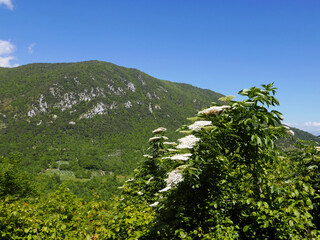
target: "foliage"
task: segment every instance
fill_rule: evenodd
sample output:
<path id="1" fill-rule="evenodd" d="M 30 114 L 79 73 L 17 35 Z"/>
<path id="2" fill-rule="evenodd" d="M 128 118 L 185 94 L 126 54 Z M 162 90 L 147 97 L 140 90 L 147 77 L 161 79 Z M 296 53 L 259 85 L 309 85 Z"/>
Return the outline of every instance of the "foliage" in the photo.
<path id="1" fill-rule="evenodd" d="M 289 136 L 290 130 L 281 124 L 282 116 L 277 110 L 268 110 L 278 105 L 273 84 L 239 91 L 246 99 L 238 102 L 229 97 L 222 99 L 227 105 L 214 104 L 209 108 L 200 111 L 192 120 L 192 125 L 183 125 L 178 131 L 185 135 L 175 143 L 168 140 L 165 128 L 159 128 L 153 131 L 153 135 L 149 140 L 149 146 L 143 159 L 131 178 L 125 181 L 113 174 L 88 179 L 69 180 L 61 181 L 61 175 L 45 173 L 37 176 L 43 183 L 39 188 L 41 195 L 28 196 L 33 190 L 31 181 L 23 181 L 17 158 L 1 158 L 1 190 L 3 194 L 0 200 L 0 235 L 2 239 L 320 239 L 319 227 L 320 205 L 318 192 L 320 191 L 320 173 L 319 169 L 320 149 L 315 142 L 298 141 L 297 147 L 285 152 L 277 147 L 277 139 Z M 55 161 L 58 167 L 80 170 L 78 166 L 71 161 Z M 123 184 L 118 195 L 111 197 L 109 189 L 115 192 L 119 184 Z M 100 175 L 100 171 L 93 169 L 87 171 L 93 176 Z M 83 195 L 88 201 L 81 199 L 76 195 Z"/>
<path id="2" fill-rule="evenodd" d="M 101 201 L 97 198 L 89 203 L 83 202 L 70 192 L 63 184 L 55 193 L 51 193 L 48 197 L 38 201 L 24 202 L 20 201 L 12 202 L 7 199 L 0 201 L 0 236 L 4 239 L 90 239 L 94 236 L 105 236 L 107 230 L 104 225 L 107 212 L 106 207 L 106 202 Z"/>
<path id="3" fill-rule="evenodd" d="M 105 221 L 108 231 L 107 235 L 106 235 L 108 239 L 138 239 L 148 234 L 150 230 L 150 225 L 155 219 L 155 214 L 153 210 L 146 202 L 142 200 L 138 200 L 132 201 L 134 199 L 118 198 L 114 198 L 112 202 L 110 210 L 107 215 Z"/>
<path id="4" fill-rule="evenodd" d="M 313 201 L 318 198 L 313 188 L 316 184 L 298 172 L 310 169 L 309 165 L 302 167 L 296 161 L 276 147 L 275 140 L 288 134 L 288 128 L 281 125 L 282 114 L 275 110 L 268 111 L 268 107 L 278 105 L 273 84 L 263 85 L 262 89 L 254 87 L 240 91 L 248 99 L 238 102 L 229 100 L 229 105 L 221 107 L 217 104 L 198 113 L 192 125 L 184 126 L 179 130 L 188 136 L 180 139 L 174 156 L 170 153 L 152 160 L 160 162 L 156 166 L 167 165 L 167 160 L 171 158 L 171 166 L 167 167 L 167 173 L 162 176 L 163 182 L 167 183 L 165 188 L 158 186 L 152 199 L 158 199 L 151 205 L 155 208 L 156 216 L 151 229 L 144 238 L 158 239 L 173 239 L 177 238 L 190 239 L 296 239 L 317 238 L 319 235 L 312 220 L 312 212 L 315 208 Z M 125 190 L 129 195 L 140 190 L 143 194 L 146 179 L 137 174 L 135 180 L 130 184 L 125 185 Z M 147 171 L 150 175 L 154 173 L 146 168 L 138 172 Z M 188 157 L 183 160 L 181 153 Z"/>
<path id="5" fill-rule="evenodd" d="M 21 155 L 14 155 L 12 154 L 7 158 L 0 156 L 0 199 L 8 196 L 19 197 L 21 198 L 31 196 L 37 194 L 34 185 L 32 181 L 30 181 L 30 176 L 26 173 L 20 170 L 19 165 L 21 161 Z"/>
<path id="6" fill-rule="evenodd" d="M 152 209 L 141 202 L 134 204 L 122 201 L 118 198 L 114 198 L 109 204 L 105 201 L 100 200 L 97 194 L 92 201 L 87 203 L 78 198 L 65 186 L 61 185 L 57 191 L 48 195 L 47 198 L 29 201 L 11 201 L 7 198 L 0 201 L 0 233 L 1 239 L 136 239 L 145 234 L 148 230 L 149 224 L 153 219 L 153 215 L 148 212 Z"/>
<path id="7" fill-rule="evenodd" d="M 309 183 L 312 187 L 316 194 L 315 194 L 310 197 L 312 201 L 313 205 L 313 209 L 310 211 L 313 217 L 313 221 L 318 229 L 320 229 L 320 199 L 319 195 L 320 189 L 320 148 L 316 146 L 314 142 L 308 142 L 300 140 L 297 144 L 296 149 L 291 151 L 287 152 L 287 156 L 292 160 L 294 164 L 292 164 L 290 169 L 287 169 L 289 175 L 291 173 L 291 177 L 298 178 L 302 181 Z"/>
<path id="8" fill-rule="evenodd" d="M 73 181 L 76 185 L 83 180 L 87 181 L 95 176 L 92 172 L 102 171 L 120 176 L 129 176 L 140 160 L 140 156 L 145 152 L 145 140 L 150 137 L 152 129 L 158 126 L 168 126 L 167 135 L 175 141 L 180 135 L 173 131 L 186 122 L 187 117 L 214 101 L 221 102 L 229 102 L 228 98 L 217 99 L 223 95 L 212 91 L 197 88 L 187 84 L 175 83 L 154 78 L 136 69 L 125 68 L 109 63 L 97 61 L 51 64 L 31 64 L 9 69 L 4 68 L 0 69 L 0 155 L 7 157 L 12 153 L 20 153 L 24 156 L 18 166 L 25 171 L 35 175 L 42 174 L 48 175 L 54 171 L 62 181 Z M 88 119 L 81 117 L 100 103 L 109 106 L 114 103 L 116 107 L 112 109 L 108 109 L 102 115 L 98 114 Z M 33 109 L 37 109 L 37 115 L 30 117 L 27 113 Z M 290 148 L 292 142 L 285 142 L 283 147 Z M 128 88 L 129 83 L 135 86 L 134 92 Z M 84 93 L 89 94 L 91 98 L 80 98 Z M 133 104 L 129 109 L 124 105 L 129 101 Z M 97 95 L 97 88 L 104 93 Z M 297 136 L 302 136 L 299 131 L 295 130 Z M 116 92 L 117 89 L 123 89 L 123 93 Z M 61 104 L 66 107 L 63 110 Z M 306 134 L 305 139 L 310 135 Z"/>

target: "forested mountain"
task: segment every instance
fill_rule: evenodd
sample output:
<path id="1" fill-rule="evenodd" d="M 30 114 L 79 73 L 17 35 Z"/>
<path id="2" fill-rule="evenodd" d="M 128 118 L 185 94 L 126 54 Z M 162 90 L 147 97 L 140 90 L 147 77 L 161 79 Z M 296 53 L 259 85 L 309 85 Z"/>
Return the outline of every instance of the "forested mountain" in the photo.
<path id="1" fill-rule="evenodd" d="M 89 189 L 100 184 L 85 181 L 99 175 L 112 181 L 106 181 L 113 185 L 116 179 L 120 180 L 131 174 L 147 148 L 147 141 L 152 134 L 152 130 L 160 126 L 166 127 L 169 140 L 175 140 L 181 136 L 175 131 L 182 124 L 186 123 L 186 118 L 192 116 L 198 111 L 216 101 L 223 95 L 210 90 L 201 89 L 187 84 L 177 83 L 156 79 L 136 69 L 121 67 L 110 63 L 98 61 L 87 61 L 89 62 L 48 64 L 42 63 L 31 64 L 13 68 L 0 68 L 0 156 L 8 157 L 10 153 L 23 153 L 19 166 L 30 173 L 34 173 L 45 178 L 57 174 L 54 179 L 70 180 L 71 183 L 78 182 L 75 192 L 79 190 L 79 184 L 87 183 Z M 297 130 L 295 136 L 310 140 L 318 140 L 313 135 Z M 292 140 L 282 141 L 282 146 L 289 148 L 292 144 Z"/>
<path id="2" fill-rule="evenodd" d="M 319 239 L 320 148 L 319 144 L 298 142 L 297 138 L 308 140 L 319 140 L 313 136 L 297 129 L 292 129 L 282 124 L 282 113 L 265 107 L 278 105 L 273 84 L 241 90 L 239 94 L 248 98 L 242 101 L 233 101 L 233 97 L 190 86 L 156 79 L 140 71 L 117 66 L 110 63 L 91 61 L 90 62 L 57 64 L 33 64 L 10 69 L 0 69 L 0 231 L 1 239 L 205 239 Z"/>
<path id="3" fill-rule="evenodd" d="M 148 142 L 149 147 L 131 177 L 118 187 L 119 191 L 110 198 L 110 191 L 114 190 L 117 181 L 111 181 L 106 177 L 95 177 L 84 184 L 69 185 L 76 180 L 61 182 L 57 174 L 52 178 L 39 174 L 37 178 L 44 180 L 40 188 L 30 181 L 28 174 L 19 167 L 19 156 L 0 157 L 0 231 L 1 239 L 234 239 L 320 239 L 320 203 L 319 199 L 320 185 L 320 148 L 317 144 L 300 142 L 296 147 L 286 150 L 277 146 L 277 139 L 292 139 L 293 131 L 282 123 L 282 113 L 267 108 L 269 104 L 273 106 L 279 105 L 273 84 L 269 84 L 242 90 L 238 93 L 247 98 L 242 101 L 233 101 L 231 96 L 220 98 L 224 105 L 216 103 L 211 106 L 196 113 L 187 125 L 182 125 L 178 131 L 184 136 L 175 142 L 168 142 L 167 129 L 160 127 L 152 131 L 152 136 Z M 83 186 L 87 192 L 95 192 L 91 198 L 84 194 L 78 194 Z M 46 192 L 45 187 L 52 190 Z"/>
<path id="4" fill-rule="evenodd" d="M 75 63 L 39 64 L 31 64 L 14 68 L 0 68 L 0 153 L 5 156 L 12 152 L 21 152 L 24 156 L 22 162 L 25 168 L 37 173 L 49 169 L 56 169 L 65 170 L 67 175 L 81 177 L 90 177 L 91 173 L 96 174 L 102 174 L 115 173 L 121 175 L 131 172 L 147 144 L 146 140 L 150 137 L 151 131 L 159 126 L 166 126 L 171 133 L 169 137 L 174 138 L 178 135 L 174 132 L 186 118 L 221 97 L 219 93 L 194 87 L 190 85 L 170 82 L 154 78 L 138 70 L 118 66 L 110 63 L 97 61 Z"/>

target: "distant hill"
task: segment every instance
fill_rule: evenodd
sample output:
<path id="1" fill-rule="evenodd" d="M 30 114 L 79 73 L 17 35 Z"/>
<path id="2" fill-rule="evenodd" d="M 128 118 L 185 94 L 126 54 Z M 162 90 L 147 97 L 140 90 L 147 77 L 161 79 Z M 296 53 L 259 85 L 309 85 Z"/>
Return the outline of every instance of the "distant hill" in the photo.
<path id="1" fill-rule="evenodd" d="M 26 65 L 15 68 L 0 68 L 0 155 L 8 155 L 12 152 L 21 152 L 24 156 L 22 162 L 25 168 L 31 172 L 40 172 L 51 171 L 61 173 L 77 178 L 89 177 L 93 174 L 115 173 L 118 175 L 130 173 L 137 163 L 147 146 L 147 142 L 152 130 L 160 126 L 168 127 L 168 136 L 173 140 L 179 136 L 174 132 L 181 124 L 186 123 L 186 118 L 191 116 L 214 101 L 218 101 L 222 94 L 185 84 L 156 79 L 136 69 L 121 67 L 110 63 L 98 61 L 89 61 L 77 63 L 59 63 L 53 64 L 39 63 Z M 313 140 L 319 140 L 315 136 L 294 128 L 297 137 Z"/>
<path id="2" fill-rule="evenodd" d="M 293 130 L 295 134 L 294 135 L 293 139 L 288 138 L 286 139 L 279 139 L 278 144 L 279 147 L 283 149 L 291 149 L 295 147 L 295 143 L 297 139 L 299 139 L 307 141 L 312 141 L 317 143 L 320 144 L 320 138 L 317 137 L 312 134 L 309 133 L 299 129 L 295 128 L 292 127 L 291 130 Z"/>
<path id="3" fill-rule="evenodd" d="M 296 137 L 300 138 L 301 139 L 309 141 L 314 141 L 320 143 L 320 138 L 315 136 L 315 135 L 309 133 L 305 131 L 295 128 L 291 128 L 295 133 Z"/>
<path id="4" fill-rule="evenodd" d="M 121 67 L 110 63 L 98 61 L 87 61 L 89 62 L 47 64 L 43 63 L 26 65 L 15 68 L 0 68 L 0 155 L 7 155 L 11 152 L 20 152 L 24 154 L 23 163 L 28 171 L 39 172 L 48 169 L 63 169 L 79 176 L 89 171 L 103 170 L 103 172 L 125 174 L 133 169 L 146 146 L 152 130 L 160 126 L 168 127 L 168 134 L 172 139 L 177 137 L 175 130 L 197 111 L 224 95 L 211 91 L 198 88 L 187 84 L 175 83 L 154 78 L 136 69 Z"/>

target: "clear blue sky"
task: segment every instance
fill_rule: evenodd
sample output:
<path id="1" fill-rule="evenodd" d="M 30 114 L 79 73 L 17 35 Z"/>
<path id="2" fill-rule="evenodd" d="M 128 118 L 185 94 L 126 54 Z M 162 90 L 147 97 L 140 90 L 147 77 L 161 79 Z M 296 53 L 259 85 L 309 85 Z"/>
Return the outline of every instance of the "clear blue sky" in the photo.
<path id="1" fill-rule="evenodd" d="M 314 0 L 192 0 L 80 0 L 0 0 L 0 66 L 9 67 L 37 62 L 71 62 L 89 60 L 99 60 L 111 62 L 122 66 L 136 68 L 160 79 L 188 83 L 199 87 L 213 90 L 228 95 L 235 95 L 241 89 L 266 83 L 274 82 L 278 90 L 277 96 L 281 104 L 278 110 L 282 112 L 288 124 L 320 135 L 320 0 Z"/>

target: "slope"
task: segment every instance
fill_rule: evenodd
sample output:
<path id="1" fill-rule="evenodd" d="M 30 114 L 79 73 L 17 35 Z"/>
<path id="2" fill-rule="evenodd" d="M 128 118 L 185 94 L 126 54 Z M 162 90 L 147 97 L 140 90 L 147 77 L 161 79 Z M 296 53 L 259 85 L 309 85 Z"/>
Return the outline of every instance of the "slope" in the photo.
<path id="1" fill-rule="evenodd" d="M 144 149 L 147 145 L 146 140 L 151 135 L 151 131 L 160 125 L 168 127 L 169 137 L 174 138 L 178 137 L 175 131 L 186 118 L 193 115 L 197 111 L 215 101 L 222 95 L 212 91 L 200 89 L 189 85 L 160 80 L 152 77 L 138 70 L 118 66 L 110 63 L 97 61 L 90 61 L 81 63 L 31 64 L 9 69 L 5 68 L 0 68 L 0 155 L 7 155 L 11 152 L 20 152 L 24 155 L 23 160 L 24 167 L 32 172 L 43 172 L 47 169 L 54 170 L 65 170 L 67 175 L 82 177 L 88 177 L 97 170 L 101 174 L 110 173 L 127 174 L 134 168 Z"/>

